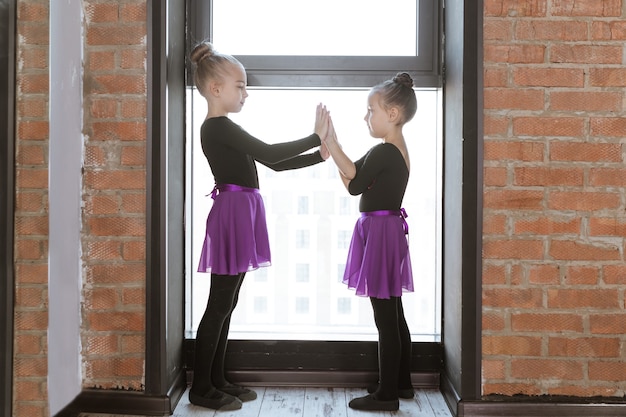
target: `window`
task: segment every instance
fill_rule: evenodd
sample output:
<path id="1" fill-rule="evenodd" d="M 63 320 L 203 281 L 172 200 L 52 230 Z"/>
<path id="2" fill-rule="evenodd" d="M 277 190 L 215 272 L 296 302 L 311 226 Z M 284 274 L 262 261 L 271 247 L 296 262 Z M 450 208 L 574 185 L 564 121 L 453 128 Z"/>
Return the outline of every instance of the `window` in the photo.
<path id="1" fill-rule="evenodd" d="M 298 2 L 298 11 L 290 7 L 293 2 L 243 0 L 196 1 L 190 44 L 199 39 L 212 38 L 218 50 L 235 54 L 247 68 L 250 94 L 241 113 L 229 115 L 250 133 L 271 144 L 306 136 L 312 132 L 316 103 L 323 102 L 330 108 L 339 138 L 347 154 L 355 160 L 377 142 L 370 137 L 363 119 L 369 87 L 402 70 L 410 72 L 416 83 L 418 115 L 404 128 L 413 169 L 403 204 L 409 215 L 410 243 L 416 293 L 404 294 L 405 310 L 414 341 L 438 341 L 440 332 L 440 256 L 441 213 L 441 83 L 437 53 L 439 46 L 437 0 L 393 0 L 388 2 L 355 0 Z M 369 299 L 355 296 L 342 282 L 353 227 L 358 215 L 358 197 L 348 195 L 332 160 L 296 171 L 274 172 L 258 164 L 261 191 L 266 207 L 273 266 L 248 273 L 231 323 L 231 334 L 238 339 L 377 340 Z M 191 235 L 186 252 L 189 254 L 191 294 L 187 297 L 190 320 L 187 326 L 192 336 L 204 311 L 210 282 L 207 275 L 195 272 L 212 199 L 208 197 L 214 182 L 199 144 L 199 128 L 206 114 L 206 102 L 191 85 L 189 89 L 187 231 Z M 356 21 L 340 13 L 336 18 L 343 22 L 340 33 L 333 33 L 336 43 L 314 41 L 319 31 L 311 32 L 303 25 L 289 28 L 282 23 L 294 12 L 294 21 L 310 20 L 308 7 L 332 7 L 349 4 L 361 14 L 354 32 L 346 26 Z M 382 40 L 387 32 L 397 34 L 394 18 L 379 18 L 391 9 L 401 8 L 411 17 L 410 35 L 401 35 L 411 41 L 401 51 L 374 46 L 370 35 L 342 38 L 344 33 L 354 33 L 375 27 Z M 250 30 L 272 30 L 280 26 L 283 36 L 280 41 L 250 42 Z M 254 11 L 243 14 L 229 12 L 230 7 Z M 278 6 L 284 13 L 273 15 L 271 11 Z M 267 303 L 260 315 L 262 298 Z M 297 48 L 288 39 L 297 39 Z M 255 18 L 245 23 L 239 19 Z M 266 36 L 280 36 L 273 32 Z"/>

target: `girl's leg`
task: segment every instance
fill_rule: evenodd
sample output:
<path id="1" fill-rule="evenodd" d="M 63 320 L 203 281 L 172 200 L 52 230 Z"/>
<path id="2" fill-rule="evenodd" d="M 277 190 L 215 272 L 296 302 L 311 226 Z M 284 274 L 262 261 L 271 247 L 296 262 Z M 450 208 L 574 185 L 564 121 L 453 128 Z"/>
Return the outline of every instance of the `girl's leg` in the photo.
<path id="1" fill-rule="evenodd" d="M 225 366 L 225 358 L 228 336 L 232 314 L 238 302 L 239 292 L 244 279 L 245 273 L 239 274 L 239 284 L 235 291 L 234 297 L 230 312 L 224 320 L 224 321 L 216 349 L 212 369 L 211 380 L 214 386 L 219 388 L 229 384 L 225 377 L 224 364 Z"/>
<path id="2" fill-rule="evenodd" d="M 199 325 L 196 338 L 194 368 L 194 376 L 190 392 L 190 401 L 195 404 L 215 409 L 227 409 L 229 405 L 241 407 L 241 401 L 229 395 L 220 392 L 215 389 L 211 376 L 214 362 L 218 348 L 224 325 L 228 322 L 241 285 L 242 275 L 231 276 L 212 274 L 210 293 L 206 309 Z"/>
<path id="3" fill-rule="evenodd" d="M 399 296 L 397 303 L 398 319 L 401 347 L 398 381 L 398 388 L 402 393 L 401 398 L 407 398 L 409 393 L 412 398 L 413 396 L 413 390 L 410 371 L 411 365 L 411 359 L 412 347 L 410 333 L 403 310 L 402 300 Z"/>
<path id="4" fill-rule="evenodd" d="M 378 299 L 374 297 L 370 298 L 374 313 L 374 317 L 379 335 L 379 387 L 377 391 L 374 395 L 378 400 L 393 400 L 398 398 L 398 378 L 402 349 L 398 318 L 398 302 L 399 298 L 395 297 L 388 299 Z"/>

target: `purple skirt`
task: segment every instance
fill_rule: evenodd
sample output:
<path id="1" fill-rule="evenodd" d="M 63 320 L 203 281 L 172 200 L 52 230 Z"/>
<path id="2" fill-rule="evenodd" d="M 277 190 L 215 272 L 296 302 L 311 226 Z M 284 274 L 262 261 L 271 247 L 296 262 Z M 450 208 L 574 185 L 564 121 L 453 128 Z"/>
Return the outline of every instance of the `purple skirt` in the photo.
<path id="1" fill-rule="evenodd" d="M 264 204 L 258 190 L 248 189 L 254 192 L 240 191 L 221 191 L 214 198 L 213 205 L 207 217 L 205 238 L 199 261 L 198 272 L 209 272 L 222 275 L 234 275 L 271 265 L 271 257 Z"/>
<path id="2" fill-rule="evenodd" d="M 349 249 L 343 281 L 350 288 L 356 290 L 356 295 L 385 299 L 392 297 L 400 297 L 403 292 L 414 292 L 411 263 L 407 238 L 405 234 L 405 221 L 400 215 L 371 216 L 363 215 L 356 223 Z"/>

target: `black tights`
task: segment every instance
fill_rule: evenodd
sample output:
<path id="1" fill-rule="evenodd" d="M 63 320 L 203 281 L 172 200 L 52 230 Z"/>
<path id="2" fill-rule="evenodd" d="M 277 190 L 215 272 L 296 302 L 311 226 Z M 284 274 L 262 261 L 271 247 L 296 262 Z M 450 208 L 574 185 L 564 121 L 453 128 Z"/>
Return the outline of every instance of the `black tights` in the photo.
<path id="1" fill-rule="evenodd" d="M 381 299 L 370 297 L 374 313 L 374 318 L 379 334 L 378 350 L 379 362 L 379 387 L 375 395 L 378 400 L 392 400 L 398 398 L 398 389 L 406 389 L 412 387 L 410 374 L 411 344 L 410 334 L 404 314 L 401 297 L 392 297 L 388 299 Z"/>
<path id="2" fill-rule="evenodd" d="M 211 274 L 211 286 L 207 306 L 198 328 L 195 345 L 194 375 L 191 390 L 198 395 L 203 395 L 208 392 L 214 387 L 224 387 L 227 383 L 224 371 L 225 356 L 229 329 L 232 312 L 237 304 L 239 292 L 244 278 L 245 272 L 235 276 Z"/>

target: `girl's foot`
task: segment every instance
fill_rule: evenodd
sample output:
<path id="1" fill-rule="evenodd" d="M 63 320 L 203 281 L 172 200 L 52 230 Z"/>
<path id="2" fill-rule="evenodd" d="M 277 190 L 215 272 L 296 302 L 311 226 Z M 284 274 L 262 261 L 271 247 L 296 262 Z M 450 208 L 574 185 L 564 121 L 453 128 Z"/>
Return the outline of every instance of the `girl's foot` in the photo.
<path id="1" fill-rule="evenodd" d="M 353 409 L 367 411 L 397 411 L 399 408 L 399 400 L 377 400 L 372 393 L 366 396 L 353 399 L 349 402 L 349 407 Z"/>
<path id="2" fill-rule="evenodd" d="M 199 395 L 190 390 L 189 393 L 189 399 L 190 403 L 199 406 L 216 410 L 226 411 L 231 410 L 236 410 L 242 408 L 242 401 L 236 397 L 213 388 L 210 391 L 203 395 Z"/>
<path id="3" fill-rule="evenodd" d="M 221 391 L 232 396 L 236 397 L 243 402 L 255 400 L 257 396 L 256 392 L 252 390 L 230 383 L 222 387 L 218 388 Z"/>
<path id="4" fill-rule="evenodd" d="M 415 394 L 413 388 L 406 388 L 402 389 L 398 388 L 398 394 L 399 398 L 406 399 L 413 399 Z M 379 384 L 380 383 L 376 383 L 369 385 L 367 388 L 367 392 L 371 394 L 376 392 L 378 390 Z"/>

